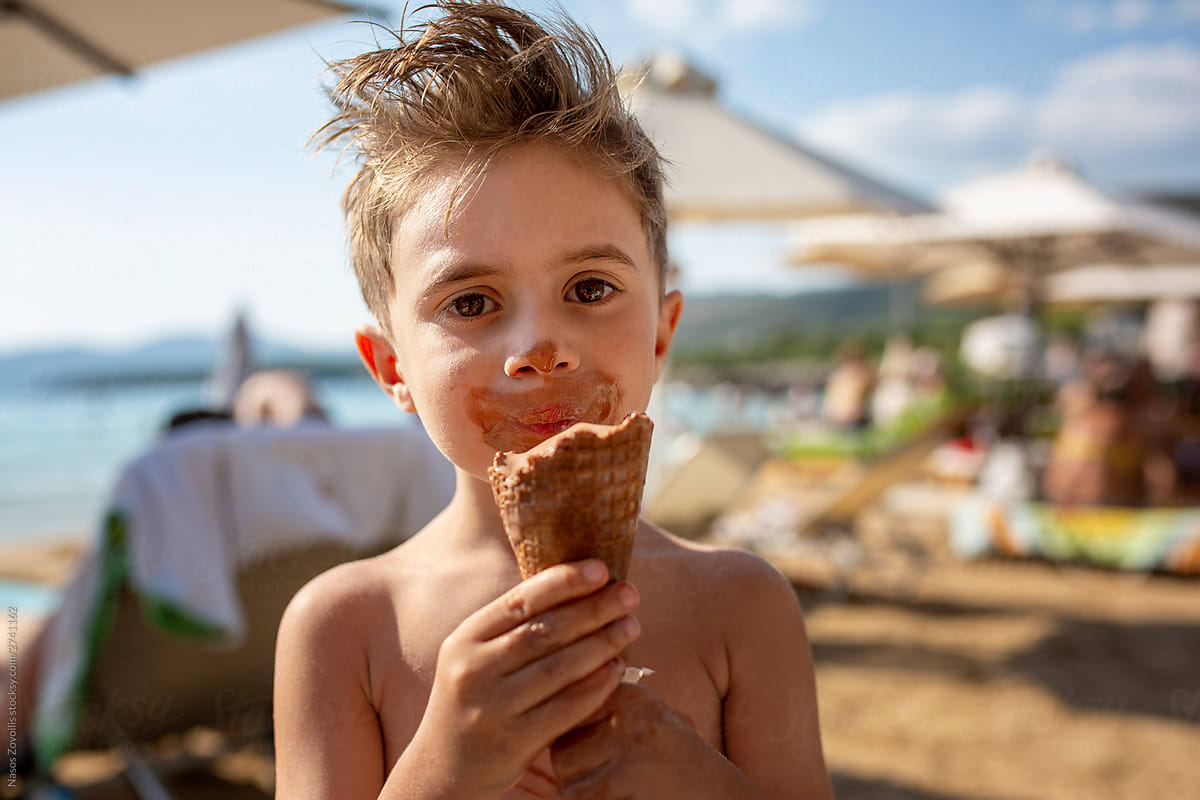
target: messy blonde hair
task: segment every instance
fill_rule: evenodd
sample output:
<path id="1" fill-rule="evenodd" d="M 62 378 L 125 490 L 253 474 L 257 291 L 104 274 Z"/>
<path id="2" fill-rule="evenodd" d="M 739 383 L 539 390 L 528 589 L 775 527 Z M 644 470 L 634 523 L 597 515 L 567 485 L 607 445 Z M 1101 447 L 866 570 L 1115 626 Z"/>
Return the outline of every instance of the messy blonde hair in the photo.
<path id="1" fill-rule="evenodd" d="M 338 81 L 330 93 L 338 113 L 311 137 L 319 150 L 337 141 L 356 154 L 359 168 L 342 197 L 347 222 L 349 254 L 366 304 L 389 336 L 388 301 L 395 287 L 390 247 L 394 223 L 429 181 L 448 164 L 461 168 L 462 179 L 454 196 L 460 199 L 501 150 L 519 144 L 543 141 L 575 154 L 618 181 L 638 209 L 663 287 L 667 260 L 662 158 L 620 98 L 613 67 L 595 35 L 564 17 L 549 23 L 499 3 L 443 0 L 417 11 L 438 10 L 442 15 L 410 30 L 388 31 L 397 44 L 330 65 Z"/>

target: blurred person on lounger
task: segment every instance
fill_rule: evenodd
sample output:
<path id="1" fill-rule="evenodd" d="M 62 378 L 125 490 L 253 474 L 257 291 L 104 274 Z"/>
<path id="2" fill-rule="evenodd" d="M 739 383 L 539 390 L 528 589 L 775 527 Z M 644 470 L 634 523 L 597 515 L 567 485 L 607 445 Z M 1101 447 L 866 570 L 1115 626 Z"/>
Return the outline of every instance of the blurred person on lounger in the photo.
<path id="1" fill-rule="evenodd" d="M 1048 501 L 1057 504 L 1077 506 L 1141 506 L 1146 498 L 1144 468 L 1149 450 L 1145 435 L 1134 420 L 1131 404 L 1131 373 L 1128 365 L 1113 354 L 1097 354 L 1089 359 L 1088 377 L 1067 383 L 1059 392 L 1061 422 L 1042 481 L 1043 493 Z"/>
<path id="2" fill-rule="evenodd" d="M 868 403 L 874 382 L 874 374 L 863 349 L 858 343 L 848 342 L 841 347 L 838 356 L 838 362 L 827 380 L 822 407 L 822 415 L 825 420 L 835 426 L 848 429 L 860 429 L 866 426 L 868 419 Z"/>
<path id="3" fill-rule="evenodd" d="M 327 415 L 318 400 L 310 381 L 294 370 L 276 369 L 259 371 L 248 376 L 238 389 L 233 403 L 233 419 L 241 427 L 250 428 L 266 425 L 278 427 L 290 427 L 305 421 L 328 423 Z"/>

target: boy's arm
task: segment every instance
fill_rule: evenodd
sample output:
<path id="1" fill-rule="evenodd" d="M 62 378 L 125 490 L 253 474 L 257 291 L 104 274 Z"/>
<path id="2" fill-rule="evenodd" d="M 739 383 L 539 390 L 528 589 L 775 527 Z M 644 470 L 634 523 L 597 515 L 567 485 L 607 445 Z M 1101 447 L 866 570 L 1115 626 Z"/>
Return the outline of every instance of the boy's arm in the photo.
<path id="1" fill-rule="evenodd" d="M 776 798 L 833 798 L 821 747 L 813 661 L 801 609 L 791 584 L 769 564 L 749 554 L 738 554 L 739 566 L 728 596 L 738 601 L 726 627 L 731 680 L 724 704 L 724 729 L 726 756 L 753 782 L 765 800 Z"/>
<path id="2" fill-rule="evenodd" d="M 276 646 L 274 680 L 274 725 L 276 760 L 276 796 L 282 800 L 335 797 L 356 800 L 379 797 L 384 781 L 384 752 L 378 718 L 369 700 L 365 641 L 354 621 L 362 618 L 353 606 L 363 602 L 352 593 L 340 590 L 339 577 L 346 577 L 341 567 L 308 582 L 291 600 L 281 620 Z"/>

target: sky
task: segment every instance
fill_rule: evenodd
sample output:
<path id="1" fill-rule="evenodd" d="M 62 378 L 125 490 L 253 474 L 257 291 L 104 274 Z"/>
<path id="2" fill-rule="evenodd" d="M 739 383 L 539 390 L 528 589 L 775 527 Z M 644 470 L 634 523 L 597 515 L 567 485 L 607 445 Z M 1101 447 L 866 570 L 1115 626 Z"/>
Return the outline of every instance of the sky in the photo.
<path id="1" fill-rule="evenodd" d="M 119 349 L 169 335 L 215 335 L 227 328 L 236 309 L 245 309 L 255 332 L 312 349 L 349 350 L 353 328 L 369 319 L 347 264 L 339 198 L 350 173 L 333 155 L 304 152 L 304 143 L 331 112 L 322 88 L 322 63 L 371 48 L 371 28 L 343 18 L 148 68 L 133 80 L 101 79 L 0 104 L 0 354 L 59 344 Z M 1062 159 L 1105 188 L 1119 192 L 1200 191 L 1200 0 L 650 0 L 563 0 L 563 9 L 596 32 L 616 64 L 632 64 L 660 49 L 675 49 L 719 81 L 718 98 L 739 113 L 911 193 L 934 200 L 949 185 L 1046 154 Z M 833 287 L 846 279 L 835 270 L 788 268 L 780 226 L 677 227 L 670 246 L 682 269 L 684 294 Z M 403 2 L 376 2 L 398 20 Z M 517 5 L 542 12 L 551 4 L 531 0 Z"/>

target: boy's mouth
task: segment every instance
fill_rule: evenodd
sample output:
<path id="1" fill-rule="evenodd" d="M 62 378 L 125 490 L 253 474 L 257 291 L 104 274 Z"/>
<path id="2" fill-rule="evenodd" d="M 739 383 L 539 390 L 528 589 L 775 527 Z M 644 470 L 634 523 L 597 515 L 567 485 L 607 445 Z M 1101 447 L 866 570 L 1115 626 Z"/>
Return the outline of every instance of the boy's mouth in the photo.
<path id="1" fill-rule="evenodd" d="M 581 420 L 582 410 L 573 404 L 565 403 L 556 403 L 539 408 L 531 409 L 522 413 L 514 414 L 512 418 L 515 423 L 532 428 L 557 425 L 564 423 L 572 424 Z"/>
<path id="2" fill-rule="evenodd" d="M 559 403 L 516 413 L 506 419 L 498 419 L 485 433 L 485 440 L 499 449 L 520 450 L 527 450 L 549 437 L 560 433 L 580 421 L 589 421 L 587 410 L 581 409 L 572 404 Z"/>
<path id="3" fill-rule="evenodd" d="M 484 441 L 498 450 L 522 452 L 580 422 L 612 424 L 620 407 L 621 391 L 614 377 L 598 375 L 552 383 L 527 392 L 513 393 L 490 390 L 477 390 L 470 395 L 467 402 L 468 416 L 482 428 Z"/>
<path id="4" fill-rule="evenodd" d="M 515 445 L 522 451 L 531 448 L 545 439 L 562 432 L 581 420 L 571 418 L 554 422 L 538 423 L 522 423 L 514 421 L 507 424 L 503 423 L 493 430 L 493 437 L 499 441 L 508 443 L 510 448 Z"/>

